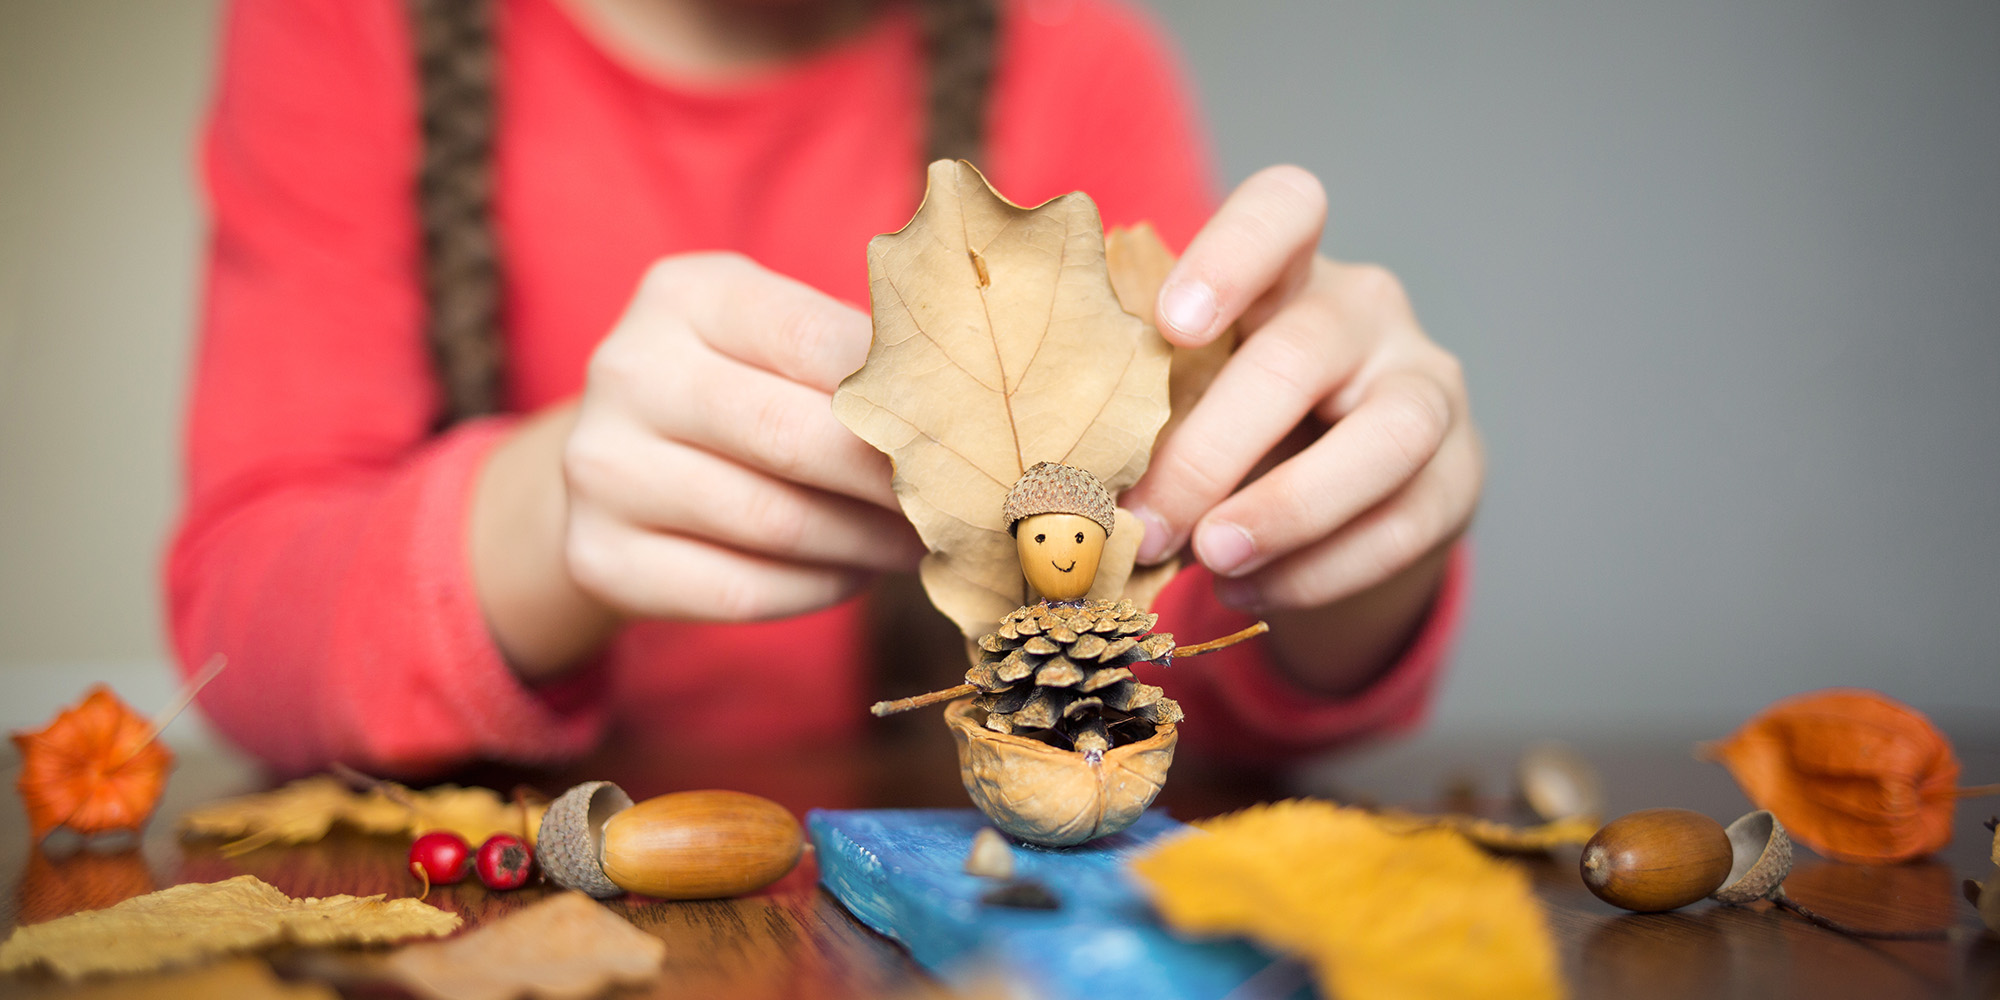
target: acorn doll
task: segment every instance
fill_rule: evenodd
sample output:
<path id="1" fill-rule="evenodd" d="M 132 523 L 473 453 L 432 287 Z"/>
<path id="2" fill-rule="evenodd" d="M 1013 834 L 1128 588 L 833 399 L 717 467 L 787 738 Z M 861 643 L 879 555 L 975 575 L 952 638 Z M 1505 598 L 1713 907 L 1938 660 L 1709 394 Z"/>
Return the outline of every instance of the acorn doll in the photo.
<path id="1" fill-rule="evenodd" d="M 958 742 L 966 790 L 997 826 L 1023 840 L 1064 847 L 1117 832 L 1135 821 L 1158 793 L 1172 760 L 1182 710 L 1161 688 L 1138 681 L 1130 667 L 1147 661 L 1170 665 L 1176 651 L 1172 634 L 1150 632 L 1159 618 L 1127 600 L 1086 600 L 1107 540 L 1116 527 L 1115 505 L 1104 485 L 1087 472 L 1049 461 L 1031 467 L 1009 492 L 1002 514 L 1014 536 L 1022 574 L 1043 600 L 1016 610 L 977 641 L 978 657 L 961 686 L 871 707 L 878 717 L 954 699 L 946 718 Z M 1230 636 L 1178 650 L 1183 657 L 1222 648 L 1268 630 L 1261 622 Z"/>
<path id="2" fill-rule="evenodd" d="M 1139 662 L 1167 662 L 1177 650 L 1146 608 L 1174 567 L 1134 568 L 1142 524 L 1114 501 L 1144 473 L 1155 437 L 1169 417 L 1182 362 L 1143 316 L 1128 310 L 1111 282 L 1101 221 L 1087 196 L 1075 192 L 1030 209 L 1003 200 L 968 163 L 932 163 L 924 204 L 905 229 L 870 241 L 869 258 L 874 335 L 867 360 L 834 394 L 835 417 L 892 459 L 897 499 L 929 550 L 920 573 L 931 602 L 961 628 L 972 662 L 962 686 L 874 707 L 880 715 L 952 700 L 945 717 L 958 742 L 964 782 L 974 801 L 1002 830 L 1034 843 L 1066 846 L 1116 832 L 1136 820 L 1157 793 L 1173 754 L 1181 708 L 1131 670 Z M 1256 635 L 1262 623 L 1234 637 L 1178 651 L 1183 657 Z"/>

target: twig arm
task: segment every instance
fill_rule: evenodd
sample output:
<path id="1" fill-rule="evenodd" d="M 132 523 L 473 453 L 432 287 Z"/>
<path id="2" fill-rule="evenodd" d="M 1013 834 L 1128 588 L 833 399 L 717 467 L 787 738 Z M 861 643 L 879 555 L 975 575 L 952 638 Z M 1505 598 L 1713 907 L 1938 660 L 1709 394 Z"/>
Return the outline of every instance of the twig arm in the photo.
<path id="1" fill-rule="evenodd" d="M 975 693 L 977 690 L 973 684 L 962 684 L 955 687 L 901 699 L 876 702 L 869 711 L 878 718 L 949 701 Z"/>
<path id="2" fill-rule="evenodd" d="M 1177 658 L 1199 655 L 1224 648 L 1269 632 L 1269 625 L 1261 620 L 1249 627 L 1219 638 L 1196 644 L 1181 646 L 1174 650 L 1173 655 Z"/>

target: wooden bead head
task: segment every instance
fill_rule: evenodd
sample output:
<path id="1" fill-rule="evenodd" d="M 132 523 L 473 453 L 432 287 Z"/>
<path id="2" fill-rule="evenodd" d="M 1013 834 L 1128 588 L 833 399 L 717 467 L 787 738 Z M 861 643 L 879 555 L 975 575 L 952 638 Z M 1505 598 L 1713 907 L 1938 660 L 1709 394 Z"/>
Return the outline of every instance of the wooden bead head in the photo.
<path id="1" fill-rule="evenodd" d="M 1085 596 L 1093 584 L 1107 536 L 1103 527 L 1088 517 L 1069 513 L 1044 513 L 1025 518 L 1016 524 L 1017 550 L 1023 572 L 1029 582 L 1045 600 L 1078 600 Z"/>
<path id="2" fill-rule="evenodd" d="M 1106 539 L 1115 526 L 1116 506 L 1109 492 L 1093 474 L 1081 469 L 1052 462 L 1040 462 L 1029 468 L 1013 486 L 1003 506 L 1003 514 L 1017 541 L 1017 552 L 1024 575 L 1044 600 L 1078 600 L 1087 594 L 1094 580 Z"/>

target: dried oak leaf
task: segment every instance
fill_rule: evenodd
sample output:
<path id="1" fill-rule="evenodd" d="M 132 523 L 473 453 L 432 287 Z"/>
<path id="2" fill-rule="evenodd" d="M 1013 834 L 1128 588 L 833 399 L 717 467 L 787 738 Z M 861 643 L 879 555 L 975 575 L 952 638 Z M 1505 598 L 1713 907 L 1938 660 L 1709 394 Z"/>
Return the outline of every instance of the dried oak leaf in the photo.
<path id="1" fill-rule="evenodd" d="M 1960 768 L 1947 739 L 1919 712 L 1876 691 L 1829 688 L 1776 702 L 1727 738 L 1704 748 L 1706 754 L 1721 760 L 1753 803 L 1775 815 L 1791 836 L 1824 856 L 1851 863 L 1878 864 L 1907 860 L 1933 852 L 1949 842 Z"/>
<path id="2" fill-rule="evenodd" d="M 1030 597 L 1000 511 L 1006 494 L 1025 469 L 1039 461 L 1060 461 L 1096 474 L 1115 495 L 1139 479 L 1168 411 L 1169 347 L 1147 322 L 1123 310 L 1107 276 L 1101 220 L 1092 201 L 1078 191 L 1029 209 L 1005 201 L 968 162 L 942 160 L 931 164 L 925 201 L 908 226 L 870 241 L 869 259 L 874 335 L 867 362 L 834 393 L 834 413 L 853 432 L 891 457 L 900 504 L 930 550 L 920 574 L 932 601 L 972 639 Z M 1089 599 L 1117 599 L 1122 593 L 1139 544 L 1140 523 L 1121 510 Z"/>
<path id="3" fill-rule="evenodd" d="M 2000 834 L 1996 834 L 1995 849 L 1996 859 L 1994 867 L 1983 884 L 1972 879 L 1965 879 L 1962 884 L 1964 896 L 1974 907 L 1988 931 L 1995 935 L 2000 935 Z"/>
<path id="4" fill-rule="evenodd" d="M 25 805 L 33 837 L 38 840 L 59 826 L 87 834 L 141 828 L 156 807 L 175 758 L 155 738 L 157 728 L 118 699 L 105 684 L 94 686 L 80 703 L 58 714 L 45 728 L 34 732 L 18 732 L 11 736 L 22 757 L 17 786 Z"/>
<path id="5" fill-rule="evenodd" d="M 178 885 L 103 908 L 17 929 L 0 948 L 0 971 L 12 972 L 43 964 L 66 980 L 103 973 L 133 973 L 191 964 L 217 956 L 253 950 L 286 940 L 307 946 L 390 942 L 417 936 L 441 936 L 459 927 L 460 917 L 413 899 L 388 900 L 382 895 L 294 899 L 253 876 L 246 875 L 215 883 Z"/>
<path id="6" fill-rule="evenodd" d="M 1123 309 L 1155 326 L 1154 309 L 1160 289 L 1177 259 L 1149 223 L 1115 228 L 1104 235 L 1108 276 Z M 1169 415 L 1155 441 L 1165 441 L 1203 395 L 1234 350 L 1239 335 L 1233 325 L 1204 347 L 1190 349 L 1176 346 L 1171 349 L 1169 385 Z M 1147 608 L 1182 566 L 1178 553 L 1157 564 L 1133 569 L 1121 596 Z"/>
<path id="7" fill-rule="evenodd" d="M 1553 941 L 1524 871 L 1486 856 L 1457 834 L 1440 829 L 1394 834 L 1368 813 L 1320 802 L 1288 800 L 1203 822 L 1129 863 L 1168 925 L 1188 935 L 1245 935 L 1262 946 L 1300 958 L 1312 968 L 1322 994 L 1350 1000 L 1424 996 L 1535 998 L 1558 997 L 1563 991 Z"/>
<path id="8" fill-rule="evenodd" d="M 451 830 L 477 845 L 496 832 L 510 832 L 532 842 L 546 804 L 507 802 L 491 789 L 445 785 L 419 791 L 386 782 L 369 791 L 356 791 L 334 776 L 323 775 L 297 780 L 273 791 L 223 800 L 184 813 L 178 825 L 185 835 L 235 838 L 224 850 L 235 854 L 273 843 L 299 844 L 320 840 L 338 823 L 369 834 L 418 834 L 432 830 Z"/>
<path id="9" fill-rule="evenodd" d="M 1518 826 L 1466 814 L 1423 815 L 1390 810 L 1375 814 L 1386 829 L 1399 833 L 1430 829 L 1444 829 L 1459 833 L 1478 846 L 1492 851 L 1512 853 L 1540 853 L 1567 846 L 1586 845 L 1601 825 L 1599 817 L 1594 814 L 1581 814 L 1530 826 Z"/>
<path id="10" fill-rule="evenodd" d="M 388 958 L 382 965 L 389 977 L 419 996 L 442 1000 L 506 1000 L 526 996 L 557 1000 L 595 996 L 611 985 L 638 985 L 658 978 L 666 950 L 665 944 L 581 893 L 565 891 L 449 941 L 408 946 Z"/>
<path id="11" fill-rule="evenodd" d="M 246 957 L 214 963 L 193 969 L 117 978 L 83 984 L 48 984 L 43 988 L 30 987 L 21 994 L 21 1000 L 217 1000 L 340 1000 L 340 993 L 324 983 L 280 978 L 264 960 Z"/>

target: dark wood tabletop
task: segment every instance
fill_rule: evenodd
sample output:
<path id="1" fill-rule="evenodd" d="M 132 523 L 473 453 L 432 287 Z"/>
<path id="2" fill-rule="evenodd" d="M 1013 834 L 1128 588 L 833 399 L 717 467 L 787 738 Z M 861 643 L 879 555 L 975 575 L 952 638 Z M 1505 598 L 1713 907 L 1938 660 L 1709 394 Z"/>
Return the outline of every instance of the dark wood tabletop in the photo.
<path id="1" fill-rule="evenodd" d="M 1792 897 L 1838 920 L 1879 929 L 1961 928 L 1954 941 L 1884 942 L 1848 939 L 1762 905 L 1738 909 L 1703 903 L 1669 914 L 1625 914 L 1589 896 L 1577 877 L 1575 850 L 1520 862 L 1530 871 L 1560 945 L 1569 992 L 1576 997 L 2000 997 L 2000 940 L 1985 934 L 1960 893 L 1961 878 L 1987 878 L 1989 836 L 1979 822 L 2000 809 L 2000 799 L 1962 802 L 1951 847 L 1935 857 L 1906 865 L 1864 867 L 1825 862 L 1804 851 L 1787 885 Z M 226 855 L 212 842 L 178 840 L 171 824 L 180 811 L 218 796 L 256 789 L 264 779 L 238 758 L 214 750 L 183 753 L 160 814 L 137 847 L 46 852 L 29 847 L 18 799 L 0 810 L 0 863 L 14 880 L 0 902 L 0 929 L 106 905 L 166 885 L 252 874 L 295 896 L 416 892 L 403 870 L 405 843 L 340 832 L 318 844 Z M 747 898 L 703 902 L 613 902 L 613 908 L 668 943 L 665 974 L 648 996 L 683 998 L 866 998 L 940 995 L 941 991 L 896 945 L 861 926 L 819 887 L 811 856 L 777 885 Z M 941 737 L 919 735 L 815 752 L 694 760 L 612 749 L 564 774 L 477 773 L 465 776 L 504 788 L 523 777 L 550 791 L 587 776 L 616 779 L 637 797 L 693 787 L 727 787 L 767 795 L 800 812 L 813 807 L 964 806 L 951 749 Z M 1432 734 L 1284 775 L 1222 767 L 1188 751 L 1181 755 L 1159 806 L 1189 820 L 1292 794 L 1319 794 L 1387 804 L 1429 804 L 1448 786 L 1496 798 L 1506 792 L 1509 763 L 1528 739 Z M 1572 740 L 1604 773 L 1612 814 L 1653 806 L 1686 806 L 1726 821 L 1750 808 L 1724 771 L 1691 755 L 1693 740 L 1723 733 L 1626 734 Z M 502 894 L 463 884 L 434 890 L 430 898 L 475 925 L 519 908 L 549 891 L 535 887 Z M 2000 726 L 1952 727 L 1968 783 L 2000 779 Z M 63 996 L 67 991 L 44 979 L 0 977 L 0 994 Z M 278 958 L 281 972 L 309 968 Z"/>

